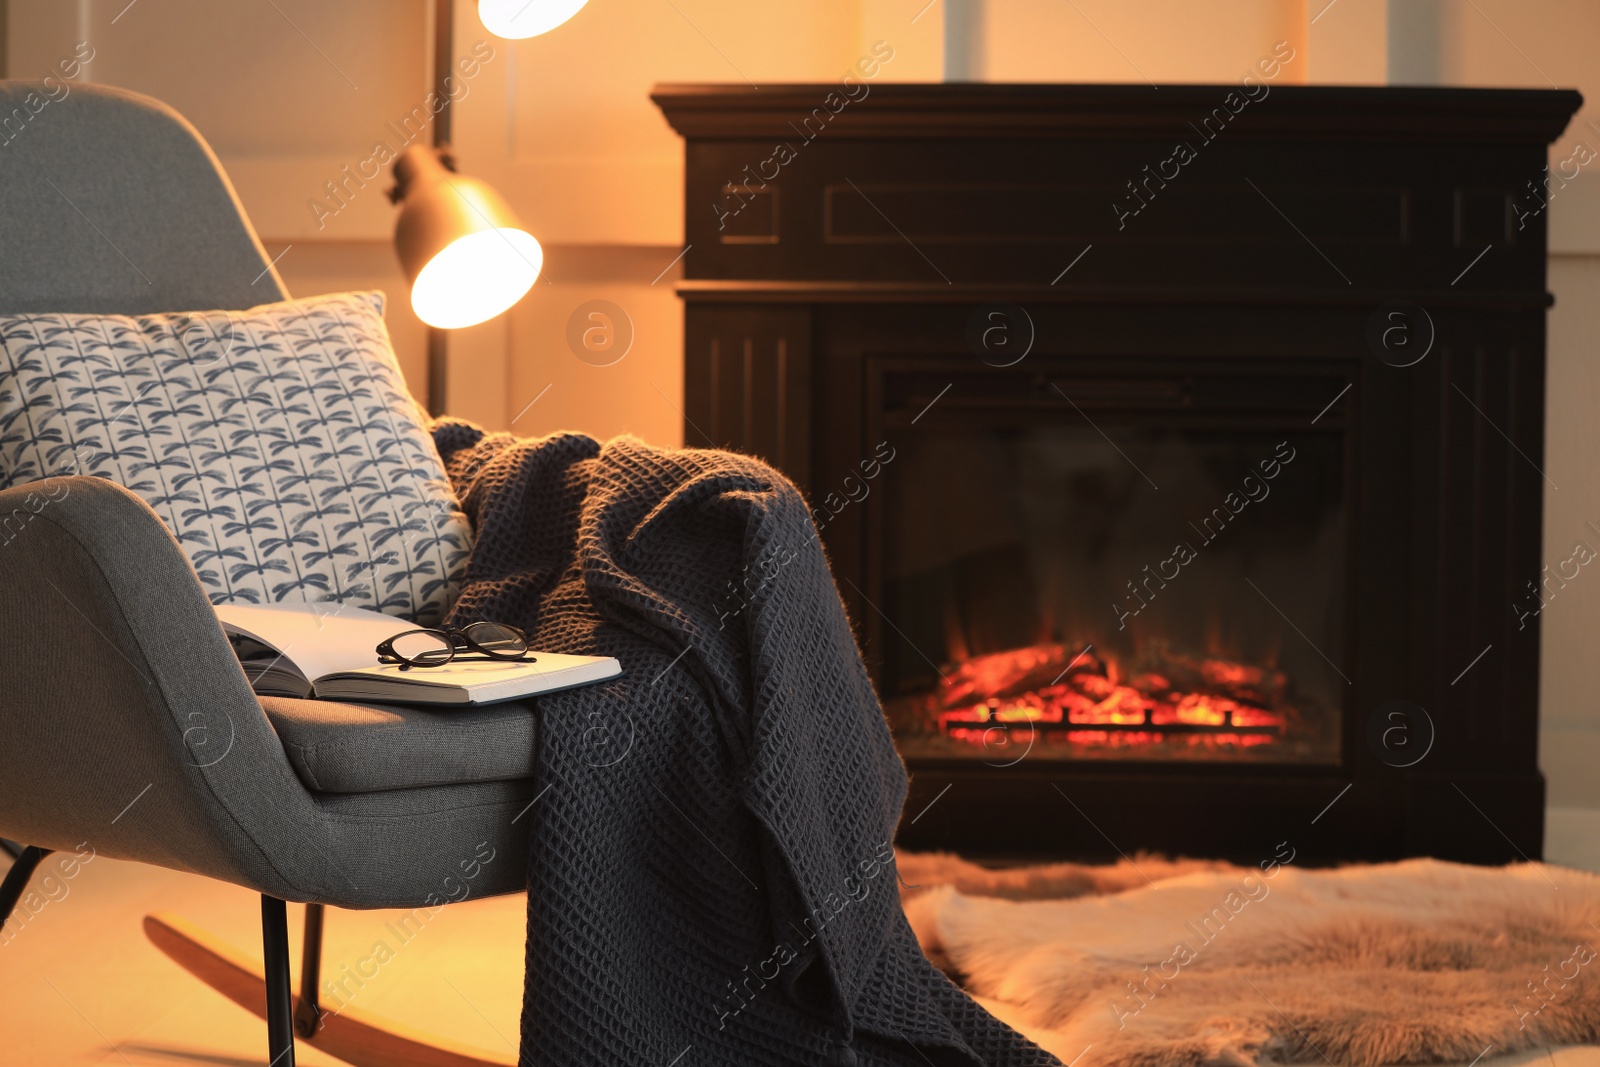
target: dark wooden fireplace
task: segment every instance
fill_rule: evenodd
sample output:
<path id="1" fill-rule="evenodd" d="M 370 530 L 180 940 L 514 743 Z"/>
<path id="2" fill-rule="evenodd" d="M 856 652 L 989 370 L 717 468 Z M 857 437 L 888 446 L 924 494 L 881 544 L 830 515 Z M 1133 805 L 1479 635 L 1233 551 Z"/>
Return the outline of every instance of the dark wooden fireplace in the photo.
<path id="1" fill-rule="evenodd" d="M 1545 787 L 1537 766 L 1538 622 L 1522 606 L 1540 576 L 1545 337 L 1546 150 L 1581 101 L 1569 91 L 1190 86 L 870 85 L 661 86 L 653 97 L 686 142 L 686 441 L 753 452 L 783 468 L 808 494 L 913 781 L 900 843 L 986 855 L 1113 855 L 1145 849 L 1257 859 L 1284 842 L 1320 861 L 1428 854 L 1491 863 L 1541 854 Z"/>

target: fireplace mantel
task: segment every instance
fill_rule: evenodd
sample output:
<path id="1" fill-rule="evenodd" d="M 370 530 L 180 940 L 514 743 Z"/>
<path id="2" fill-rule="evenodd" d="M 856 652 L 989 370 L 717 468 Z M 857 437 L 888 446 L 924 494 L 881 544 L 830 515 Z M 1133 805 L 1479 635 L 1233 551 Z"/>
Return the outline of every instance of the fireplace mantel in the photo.
<path id="1" fill-rule="evenodd" d="M 1179 299 L 1230 298 L 1257 301 L 1387 299 L 1403 288 L 1412 298 L 1459 303 L 1465 291 L 1500 305 L 1544 301 L 1544 199 L 1540 184 L 1547 148 L 1582 100 L 1571 91 L 1259 86 L 1266 94 L 1250 102 L 1233 86 L 860 85 L 853 101 L 829 84 L 773 87 L 666 86 L 652 97 L 687 142 L 685 296 L 714 298 L 738 282 L 740 297 L 793 292 L 803 283 L 901 284 L 912 299 L 965 298 L 968 290 L 1001 284 L 1022 285 L 1039 298 L 1064 301 L 1167 294 Z M 1454 285 L 1465 260 L 1487 245 L 1497 252 Z M 1090 243 L 1093 260 L 1061 272 Z M 1179 165 L 1177 145 L 1189 145 L 1195 158 Z"/>
<path id="2" fill-rule="evenodd" d="M 1064 424 L 1210 417 L 1188 405 L 1208 374 L 1274 380 L 1275 419 L 1342 442 L 1347 503 L 1344 669 L 1349 675 L 1341 761 L 1323 766 L 1026 761 L 1003 770 L 916 758 L 903 844 L 1008 854 L 1101 854 L 1147 848 L 1252 858 L 1288 838 L 1322 861 L 1427 854 L 1487 863 L 1540 854 L 1544 783 L 1537 766 L 1538 619 L 1522 627 L 1511 606 L 1540 572 L 1543 477 L 1528 458 L 1543 455 L 1547 147 L 1582 101 L 1570 91 L 1271 86 L 1235 113 L 1223 101 L 1236 86 L 857 85 L 833 85 L 659 87 L 652 97 L 686 142 L 685 441 L 757 453 L 791 475 L 815 502 L 827 499 L 881 442 L 982 407 L 986 389 Z M 894 628 L 884 617 L 884 493 L 875 492 L 829 516 L 823 534 L 871 667 L 879 671 Z M 1426 708 L 1438 732 L 1426 759 L 1402 769 L 1371 746 L 1370 718 L 1395 698 Z M 970 346 L 972 316 L 988 304 L 1025 311 L 1034 344 L 1016 367 L 988 366 Z M 1374 323 L 1397 307 L 1434 337 L 1425 359 L 1406 367 L 1374 345 Z M 1121 383 L 1070 409 L 1027 393 L 1068 376 Z M 1138 381 L 1179 381 L 1172 410 L 1138 410 Z"/>
<path id="3" fill-rule="evenodd" d="M 875 139 L 1055 137 L 1137 140 L 1192 136 L 1187 125 L 1241 85 L 1030 84 L 980 83 L 948 84 L 873 83 L 856 78 L 867 86 L 866 95 L 842 109 L 829 124 L 829 136 Z M 1541 147 L 1557 139 L 1582 99 L 1576 91 L 1398 87 L 1312 87 L 1265 82 L 1272 108 L 1236 132 L 1244 139 L 1380 140 L 1523 143 Z M 792 138 L 791 122 L 822 105 L 829 93 L 860 92 L 852 83 L 777 84 L 759 88 L 736 84 L 668 84 L 655 87 L 652 97 L 676 132 L 687 140 Z"/>

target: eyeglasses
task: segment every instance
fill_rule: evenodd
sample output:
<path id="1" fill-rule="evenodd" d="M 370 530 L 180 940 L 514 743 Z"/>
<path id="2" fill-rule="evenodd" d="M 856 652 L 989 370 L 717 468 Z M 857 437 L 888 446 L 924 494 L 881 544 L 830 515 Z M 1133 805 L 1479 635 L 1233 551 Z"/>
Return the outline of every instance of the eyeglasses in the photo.
<path id="1" fill-rule="evenodd" d="M 450 663 L 461 649 L 500 661 L 533 660 L 528 656 L 529 642 L 526 634 L 512 626 L 490 622 L 477 622 L 460 629 L 419 629 L 403 632 L 382 642 L 376 649 L 380 663 L 399 663 L 401 672 L 416 667 L 439 667 Z"/>

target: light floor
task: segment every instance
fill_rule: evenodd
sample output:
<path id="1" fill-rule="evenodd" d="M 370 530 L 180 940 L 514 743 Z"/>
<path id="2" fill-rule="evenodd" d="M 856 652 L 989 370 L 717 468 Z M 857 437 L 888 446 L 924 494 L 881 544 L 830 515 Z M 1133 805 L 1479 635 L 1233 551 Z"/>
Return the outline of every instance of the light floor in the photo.
<path id="1" fill-rule="evenodd" d="M 8 1067 L 77 1067 L 91 1064 L 242 1067 L 267 1064 L 264 1023 L 184 972 L 146 940 L 140 924 L 145 913 L 173 912 L 255 958 L 260 959 L 260 897 L 234 886 L 142 865 L 98 858 L 88 863 L 30 920 L 0 947 L 0 1063 Z M 448 1038 L 514 1061 L 520 1010 L 526 900 L 521 894 L 443 907 L 404 944 L 384 925 L 406 913 L 327 910 L 324 975 L 371 956 L 378 940 L 394 948 L 393 956 L 361 989 L 351 985 L 350 1003 L 370 1013 L 407 1022 L 409 1029 Z M 297 977 L 303 907 L 289 905 L 292 963 Z M 296 1057 L 305 1067 L 328 1067 L 342 1062 L 300 1045 Z"/>
<path id="2" fill-rule="evenodd" d="M 10 1067 L 79 1067 L 83 1065 L 252 1067 L 266 1064 L 264 1023 L 193 979 L 150 945 L 140 927 L 146 912 L 172 911 L 259 959 L 259 898 L 245 890 L 197 877 L 99 857 L 57 888 L 51 900 L 0 946 L 0 1063 Z M 363 1010 L 508 1058 L 514 1058 L 521 994 L 525 898 L 519 895 L 453 905 L 436 913 L 350 1000 Z M 394 948 L 398 940 L 387 924 L 405 913 L 328 910 L 324 975 L 372 955 L 379 940 Z M 1600 1048 L 1563 1048 L 1484 1058 L 1477 1067 L 1600 1067 Z M 297 1061 L 307 1067 L 334 1067 L 341 1062 L 300 1045 Z M 301 907 L 289 906 L 293 963 L 298 974 Z"/>

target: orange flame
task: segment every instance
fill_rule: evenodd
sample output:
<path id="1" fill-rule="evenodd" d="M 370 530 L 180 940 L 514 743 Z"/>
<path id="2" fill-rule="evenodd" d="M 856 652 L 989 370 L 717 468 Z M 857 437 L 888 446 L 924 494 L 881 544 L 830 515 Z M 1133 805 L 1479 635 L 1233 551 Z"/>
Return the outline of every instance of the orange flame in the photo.
<path id="1" fill-rule="evenodd" d="M 994 724 L 1036 723 L 1074 743 L 1112 747 L 1170 744 L 1176 739 L 1200 747 L 1269 745 L 1282 736 L 1294 711 L 1273 701 L 1287 686 L 1285 678 L 1270 669 L 1217 658 L 1195 659 L 1161 649 L 1162 670 L 1144 670 L 1127 678 L 1116 659 L 1082 652 L 1074 655 L 1062 644 L 1043 644 L 970 659 L 952 670 L 934 697 L 932 709 L 941 732 L 954 739 L 982 746 Z"/>

